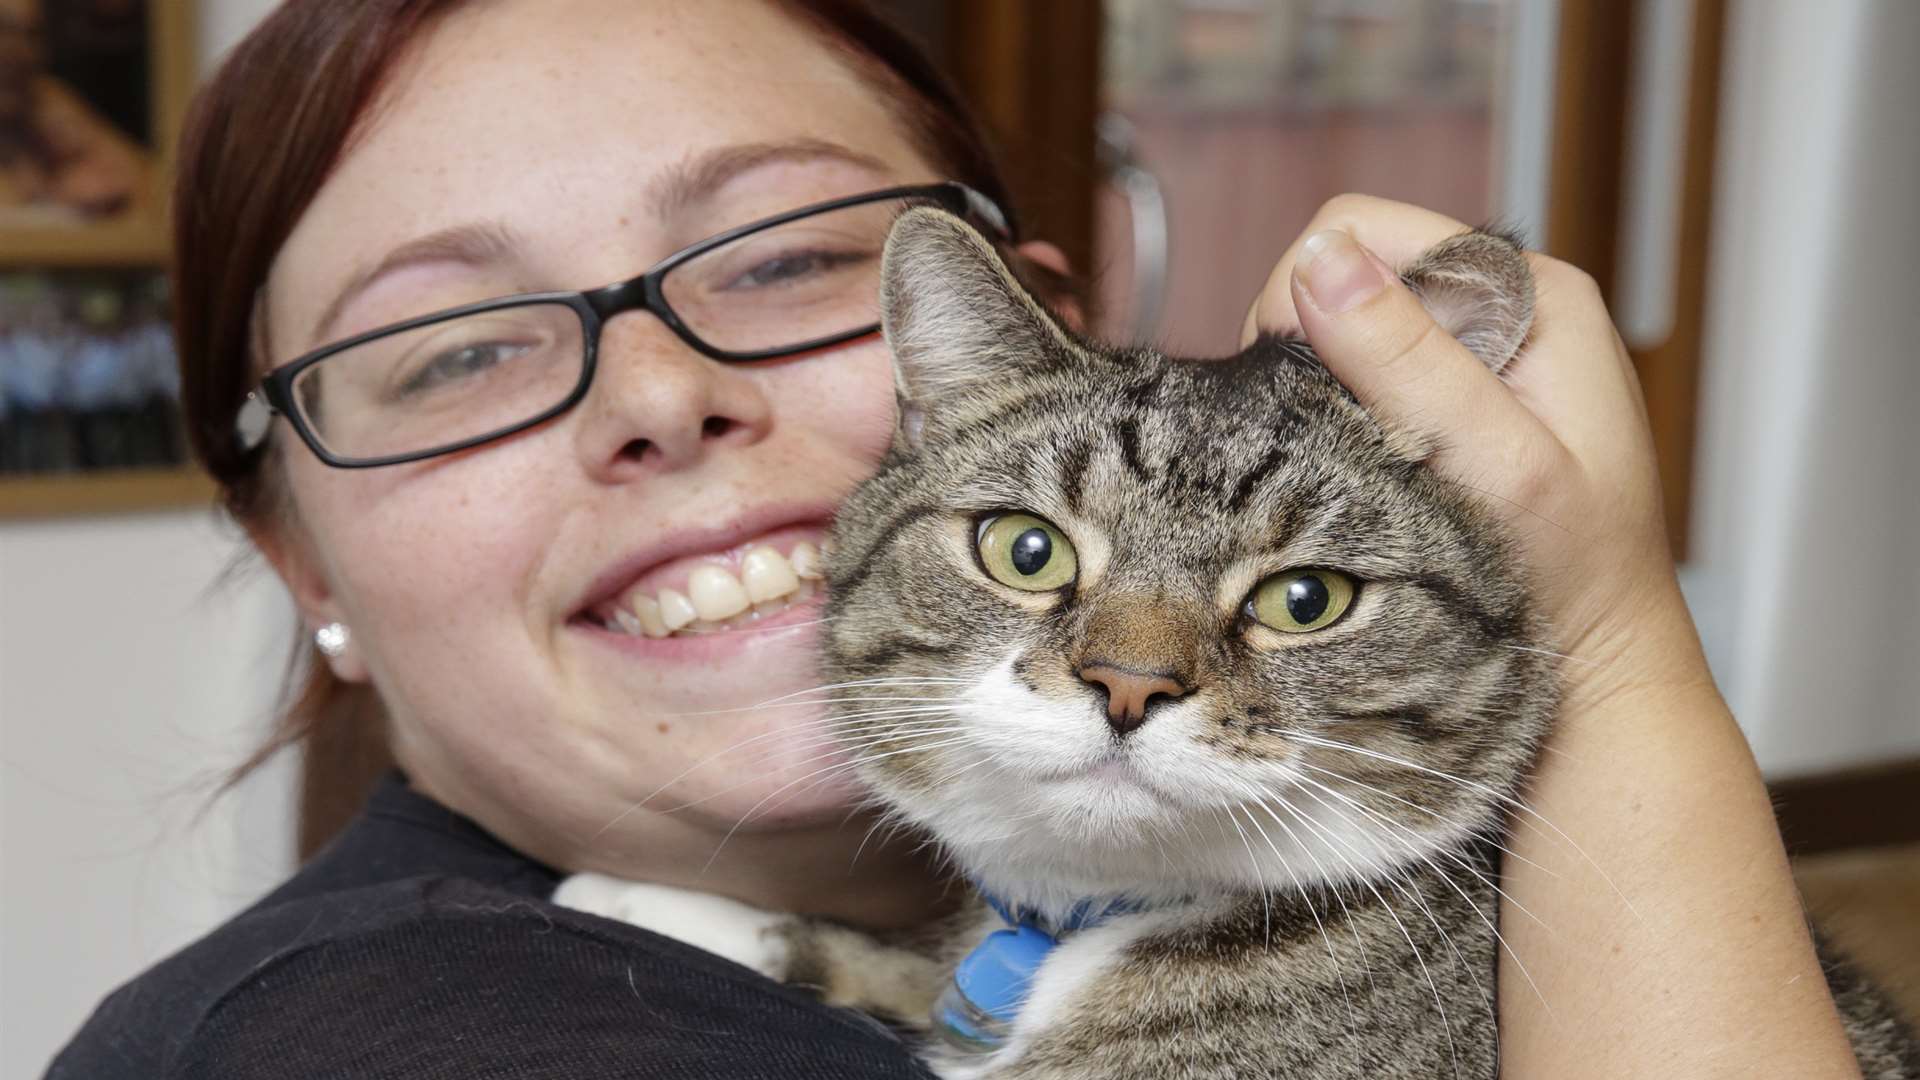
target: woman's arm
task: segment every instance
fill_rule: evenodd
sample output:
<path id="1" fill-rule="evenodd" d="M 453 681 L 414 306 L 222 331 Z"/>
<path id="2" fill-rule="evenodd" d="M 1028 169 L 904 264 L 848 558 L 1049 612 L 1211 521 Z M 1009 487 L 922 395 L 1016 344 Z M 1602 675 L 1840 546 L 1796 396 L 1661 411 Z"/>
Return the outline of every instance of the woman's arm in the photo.
<path id="1" fill-rule="evenodd" d="M 1504 879 L 1499 1003 L 1503 1075 L 1523 1080 L 1634 1077 L 1860 1076 L 1812 946 L 1764 786 L 1744 738 L 1715 689 L 1677 584 L 1660 508 L 1652 445 L 1637 380 L 1591 278 L 1564 263 L 1534 255 L 1539 297 L 1533 337 L 1505 377 L 1496 377 L 1438 328 L 1389 270 L 1466 226 L 1442 216 L 1383 200 L 1344 197 L 1328 204 L 1281 262 L 1249 317 L 1248 331 L 1300 328 L 1330 368 L 1381 421 L 1431 436 L 1438 472 L 1480 492 L 1517 534 L 1564 660 L 1567 694 L 1556 729 L 1514 824 Z"/>

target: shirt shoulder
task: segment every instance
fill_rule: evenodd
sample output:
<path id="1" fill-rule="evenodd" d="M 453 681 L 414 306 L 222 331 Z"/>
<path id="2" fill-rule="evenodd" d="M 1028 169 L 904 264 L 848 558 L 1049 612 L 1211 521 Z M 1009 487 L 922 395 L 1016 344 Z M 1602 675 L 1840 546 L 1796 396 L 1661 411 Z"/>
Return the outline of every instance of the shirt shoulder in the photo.
<path id="1" fill-rule="evenodd" d="M 248 910 L 110 994 L 52 1065 L 49 1078 L 157 1078 L 532 1076 L 925 1077 L 910 1055 L 880 1026 L 676 941 L 546 902 L 560 876 L 408 785 L 397 773 L 382 782 L 355 823 L 288 881 Z"/>
<path id="2" fill-rule="evenodd" d="M 55 1063 L 49 1077 L 240 1078 L 343 1075 L 381 1077 L 917 1077 L 926 1075 L 892 1034 L 860 1015 L 834 1009 L 745 969 L 657 935 L 464 879 L 425 878 L 327 894 L 251 911 L 114 993 Z"/>

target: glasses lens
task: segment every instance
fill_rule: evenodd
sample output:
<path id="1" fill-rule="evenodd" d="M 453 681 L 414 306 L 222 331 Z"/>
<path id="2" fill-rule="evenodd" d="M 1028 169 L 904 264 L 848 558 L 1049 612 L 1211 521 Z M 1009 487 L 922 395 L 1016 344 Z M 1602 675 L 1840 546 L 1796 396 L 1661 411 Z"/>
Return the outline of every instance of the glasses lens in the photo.
<path id="1" fill-rule="evenodd" d="M 661 283 L 667 302 L 681 321 L 706 343 L 726 352 L 751 353 L 784 350 L 873 328 L 879 322 L 878 297 L 881 256 L 890 225 L 911 204 L 904 200 L 885 200 L 812 215 L 742 237 L 674 267 Z"/>
<path id="2" fill-rule="evenodd" d="M 344 459 L 372 459 L 437 450 L 515 427 L 562 403 L 580 383 L 585 360 L 584 335 L 579 314 L 564 304 L 528 304 L 480 312 L 384 336 L 332 355 L 304 369 L 293 381 L 293 399 L 305 422 L 331 454 Z"/>

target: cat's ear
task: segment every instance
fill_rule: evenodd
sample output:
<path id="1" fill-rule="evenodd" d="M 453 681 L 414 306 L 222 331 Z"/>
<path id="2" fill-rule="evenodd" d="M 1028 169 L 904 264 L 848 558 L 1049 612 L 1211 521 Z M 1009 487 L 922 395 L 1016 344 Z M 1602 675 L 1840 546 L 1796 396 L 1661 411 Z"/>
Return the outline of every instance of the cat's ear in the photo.
<path id="1" fill-rule="evenodd" d="M 949 212 L 917 207 L 898 218 L 884 248 L 880 302 L 883 332 L 893 354 L 902 432 L 916 446 L 929 415 L 991 397 L 1013 374 L 1053 363 L 1074 346 L 1063 330 L 1014 277 L 995 250 L 980 233 Z"/>
<path id="2" fill-rule="evenodd" d="M 1520 352 L 1530 330 L 1533 316 L 1535 289 L 1529 265 L 1515 240 L 1491 231 L 1474 231 L 1454 237 L 1430 249 L 1402 272 L 1402 279 L 1421 301 L 1436 322 L 1497 374 Z"/>

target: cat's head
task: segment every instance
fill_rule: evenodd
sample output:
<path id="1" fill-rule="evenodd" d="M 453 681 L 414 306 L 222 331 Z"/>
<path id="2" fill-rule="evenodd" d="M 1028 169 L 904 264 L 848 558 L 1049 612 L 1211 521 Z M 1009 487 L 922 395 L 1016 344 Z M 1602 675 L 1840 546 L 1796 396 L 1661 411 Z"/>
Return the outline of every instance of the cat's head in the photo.
<path id="1" fill-rule="evenodd" d="M 1028 296 L 980 236 L 948 214 L 917 209 L 899 221 L 885 252 L 883 314 L 896 365 L 901 424 L 881 471 L 846 502 L 835 528 L 825 667 L 840 704 L 833 722 L 873 790 L 898 816 L 934 832 L 972 875 L 1042 906 L 1102 892 L 1155 895 L 1377 876 L 1492 824 L 1533 756 L 1554 702 L 1554 672 L 1542 652 L 1521 571 L 1499 530 L 1459 488 L 1429 471 L 1418 446 L 1374 421 L 1300 342 L 1268 340 L 1231 359 L 1198 361 L 1091 344 L 1066 329 Z M 1533 286 L 1522 255 L 1507 241 L 1477 232 L 1438 247 L 1407 273 L 1442 323 L 1497 369 L 1518 349 L 1530 316 Z"/>

